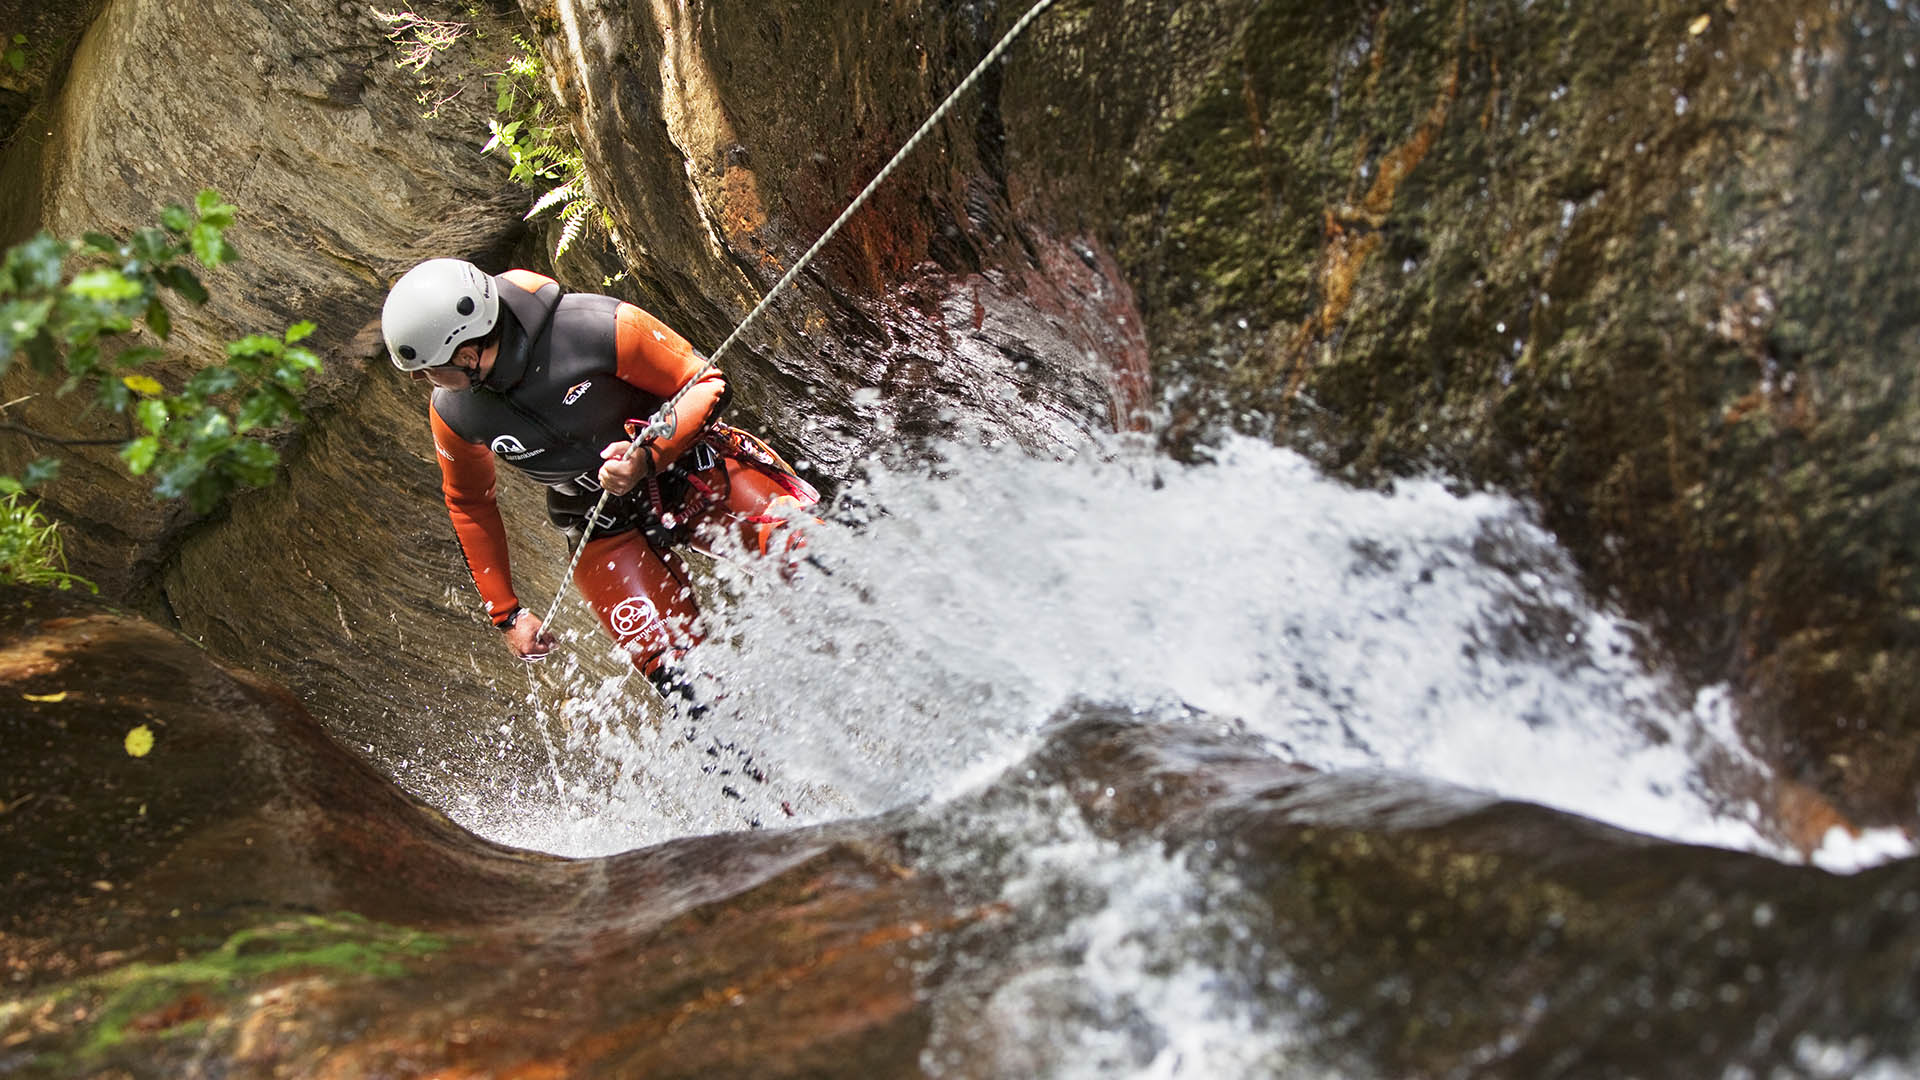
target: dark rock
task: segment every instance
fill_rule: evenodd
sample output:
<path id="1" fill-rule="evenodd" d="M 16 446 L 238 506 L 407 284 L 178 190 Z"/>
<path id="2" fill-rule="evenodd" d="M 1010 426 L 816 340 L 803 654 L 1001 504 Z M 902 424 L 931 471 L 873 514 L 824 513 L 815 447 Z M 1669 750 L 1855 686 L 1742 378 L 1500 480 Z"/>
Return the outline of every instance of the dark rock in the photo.
<path id="1" fill-rule="evenodd" d="M 0 752 L 37 763 L 0 781 L 0 1065 L 12 1076 L 520 1075 L 635 1076 L 1007 1075 L 1013 1061 L 1047 1073 L 1090 1019 L 1075 1004 L 1193 964 L 1249 1023 L 1242 1036 L 1255 1059 L 1383 1075 L 1680 1077 L 1793 1068 L 1822 1045 L 1857 1063 L 1912 1052 L 1919 860 L 1843 878 L 1745 855 L 1662 843 L 1549 811 L 1398 777 L 1321 776 L 1280 764 L 1207 717 L 1070 709 L 1035 756 L 976 794 L 947 805 L 825 827 L 690 838 L 614 857 L 569 862 L 474 839 L 376 774 L 283 693 L 217 663 L 177 635 L 71 594 L 11 590 L 0 601 Z M 1140 873 L 1167 877 L 1158 917 L 1186 925 L 1128 924 L 1127 940 L 1144 955 L 1111 986 L 1084 983 L 1088 920 L 1106 920 Z M 1136 1012 L 1120 1056 L 1145 1063 L 1172 1033 Z M 1097 840 L 1078 861 L 1034 860 L 1035 841 L 1085 830 Z M 1034 1008 L 1013 1021 L 994 1002 L 1006 993 Z"/>

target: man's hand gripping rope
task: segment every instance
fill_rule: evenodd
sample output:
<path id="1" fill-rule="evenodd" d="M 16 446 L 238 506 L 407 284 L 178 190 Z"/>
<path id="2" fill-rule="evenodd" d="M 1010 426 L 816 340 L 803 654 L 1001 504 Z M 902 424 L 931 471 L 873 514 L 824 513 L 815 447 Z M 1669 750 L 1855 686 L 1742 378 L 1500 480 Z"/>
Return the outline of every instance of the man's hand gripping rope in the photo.
<path id="1" fill-rule="evenodd" d="M 671 438 L 677 428 L 678 416 L 667 406 L 643 427 L 639 421 L 628 421 L 629 440 L 612 442 L 602 450 L 603 464 L 598 473 L 598 480 L 604 491 L 616 496 L 626 495 L 657 473 L 658 465 L 653 448 L 658 441 Z"/>
<path id="2" fill-rule="evenodd" d="M 666 401 L 645 426 L 636 433 L 629 427 L 630 441 L 613 443 L 602 450 L 603 464 L 599 473 L 602 491 L 587 519 L 583 532 L 575 546 L 560 587 L 544 617 L 534 622 L 538 629 L 551 621 L 565 595 L 567 584 L 572 581 L 580 560 L 608 499 L 615 494 L 624 495 L 640 482 L 652 476 L 656 465 L 652 450 L 654 442 L 672 437 L 678 426 L 677 406 L 680 399 L 706 369 L 714 365 L 714 357 L 709 357 L 698 372 L 671 398 Z M 527 660 L 535 660 L 545 655 L 545 650 L 536 655 L 522 654 L 516 648 L 516 654 Z M 616 492 L 609 479 L 626 485 Z M 636 457 L 642 458 L 645 464 L 634 462 Z M 550 645 L 552 638 L 546 635 L 545 639 Z"/>

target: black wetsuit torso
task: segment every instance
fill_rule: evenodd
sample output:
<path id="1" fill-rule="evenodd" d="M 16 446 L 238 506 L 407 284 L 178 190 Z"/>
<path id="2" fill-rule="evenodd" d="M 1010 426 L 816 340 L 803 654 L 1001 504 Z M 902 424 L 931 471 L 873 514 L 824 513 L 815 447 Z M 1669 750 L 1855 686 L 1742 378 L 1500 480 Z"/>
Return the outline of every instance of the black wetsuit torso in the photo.
<path id="1" fill-rule="evenodd" d="M 501 339 L 492 371 L 484 382 L 470 389 L 433 391 L 432 407 L 449 429 L 467 442 L 486 445 L 499 458 L 548 487 L 548 514 L 554 525 L 575 537 L 601 493 L 597 478 L 604 446 L 627 438 L 626 420 L 652 416 L 665 401 L 617 378 L 616 315 L 620 300 L 595 294 L 565 293 L 552 282 L 533 293 L 498 275 Z M 626 496 L 609 498 L 594 529 L 601 536 L 638 527 L 659 533 L 645 485 Z M 672 506 L 684 492 L 684 469 L 674 468 L 662 473 L 663 495 Z"/>

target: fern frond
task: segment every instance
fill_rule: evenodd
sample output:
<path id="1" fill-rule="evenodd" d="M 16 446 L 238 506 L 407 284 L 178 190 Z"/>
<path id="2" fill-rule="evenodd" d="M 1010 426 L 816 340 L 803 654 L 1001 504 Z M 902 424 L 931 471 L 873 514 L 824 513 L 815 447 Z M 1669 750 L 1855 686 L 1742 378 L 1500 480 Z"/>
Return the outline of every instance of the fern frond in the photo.
<path id="1" fill-rule="evenodd" d="M 564 227 L 556 245 L 554 256 L 557 261 L 578 237 L 582 231 L 586 220 L 583 215 L 571 214 L 563 215 Z"/>
<path id="2" fill-rule="evenodd" d="M 525 215 L 525 219 L 529 220 L 555 205 L 563 203 L 571 204 L 578 196 L 572 184 L 568 183 L 554 188 L 542 195 Z"/>

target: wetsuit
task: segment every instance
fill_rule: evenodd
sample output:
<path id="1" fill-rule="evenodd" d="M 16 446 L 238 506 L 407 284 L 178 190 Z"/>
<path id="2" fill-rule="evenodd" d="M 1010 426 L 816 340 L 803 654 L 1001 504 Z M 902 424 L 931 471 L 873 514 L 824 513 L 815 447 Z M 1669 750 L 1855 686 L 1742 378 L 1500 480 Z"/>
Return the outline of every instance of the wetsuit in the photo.
<path id="1" fill-rule="evenodd" d="M 639 308 L 607 296 L 564 292 L 552 279 L 520 269 L 496 276 L 500 296 L 499 347 L 489 376 L 473 389 L 435 389 L 429 409 L 432 431 L 454 528 L 490 617 L 498 624 L 520 607 L 510 576 L 506 532 L 495 501 L 495 456 L 547 486 L 549 519 L 576 543 L 600 494 L 598 474 L 605 446 L 629 439 L 629 422 L 651 417 L 690 380 L 694 383 L 677 404 L 672 434 L 648 445 L 655 475 L 627 495 L 609 498 L 577 569 L 575 582 L 608 631 L 649 676 L 698 641 L 694 626 L 697 610 L 686 568 L 670 546 L 687 541 L 704 548 L 730 533 L 748 549 L 766 553 L 786 521 L 785 508 L 812 506 L 818 495 L 755 438 L 716 421 L 729 393 L 719 369 L 706 367 L 685 339 Z"/>

